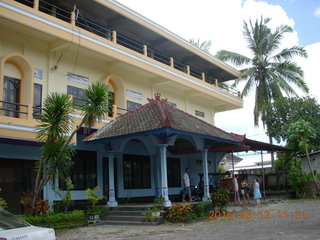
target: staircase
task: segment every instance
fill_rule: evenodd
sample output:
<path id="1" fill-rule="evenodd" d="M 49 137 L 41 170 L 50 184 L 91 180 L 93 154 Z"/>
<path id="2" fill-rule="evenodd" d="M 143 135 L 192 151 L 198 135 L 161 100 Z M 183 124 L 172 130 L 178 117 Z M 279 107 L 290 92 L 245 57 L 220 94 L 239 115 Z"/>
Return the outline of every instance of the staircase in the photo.
<path id="1" fill-rule="evenodd" d="M 102 218 L 100 224 L 121 225 L 157 225 L 161 223 L 162 216 L 158 218 L 157 218 L 155 222 L 146 222 L 145 220 L 145 216 L 148 211 L 152 208 L 148 206 L 144 206 L 134 205 L 132 206 L 122 206 L 114 207 L 110 208 L 106 216 Z"/>

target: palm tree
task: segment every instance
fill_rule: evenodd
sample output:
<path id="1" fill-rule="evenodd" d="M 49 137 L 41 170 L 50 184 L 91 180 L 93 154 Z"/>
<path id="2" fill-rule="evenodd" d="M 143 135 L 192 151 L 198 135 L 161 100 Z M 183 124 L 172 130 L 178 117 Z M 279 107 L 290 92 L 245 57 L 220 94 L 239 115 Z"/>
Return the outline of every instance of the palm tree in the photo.
<path id="1" fill-rule="evenodd" d="M 198 40 L 191 39 L 190 38 L 189 42 L 196 47 L 197 47 L 207 53 L 209 53 L 211 45 L 212 44 L 210 40 L 202 42 L 201 43 L 199 38 Z"/>
<path id="2" fill-rule="evenodd" d="M 39 118 L 40 124 L 38 125 L 37 138 L 38 141 L 42 142 L 40 158 L 38 165 L 38 170 L 35 185 L 33 201 L 33 207 L 39 194 L 50 179 L 54 180 L 57 173 L 60 179 L 66 179 L 72 169 L 73 163 L 73 155 L 74 151 L 70 144 L 73 137 L 83 126 L 91 128 L 95 120 L 100 119 L 108 114 L 108 85 L 97 83 L 89 86 L 85 91 L 84 104 L 78 107 L 82 112 L 82 121 L 72 132 L 72 124 L 73 120 L 70 115 L 73 111 L 74 105 L 72 101 L 67 94 L 63 94 L 53 93 L 49 95 L 45 101 L 42 113 Z"/>
<path id="3" fill-rule="evenodd" d="M 303 79 L 303 70 L 291 59 L 295 56 L 307 57 L 307 52 L 303 47 L 297 46 L 280 50 L 281 41 L 286 33 L 290 33 L 294 31 L 289 25 L 281 25 L 272 31 L 267 25 L 271 19 L 261 17 L 260 21 L 257 19 L 253 25 L 250 19 L 249 24 L 244 21 L 243 34 L 253 55 L 253 59 L 237 53 L 224 50 L 220 50 L 215 56 L 224 61 L 228 61 L 238 66 L 246 66 L 240 71 L 241 75 L 232 86 L 236 86 L 241 82 L 245 81 L 245 85 L 240 96 L 247 96 L 251 90 L 255 89 L 254 123 L 257 127 L 259 121 L 266 112 L 266 106 L 280 98 L 282 98 L 284 94 L 288 96 L 298 96 L 290 84 L 293 84 L 304 92 L 308 92 L 308 88 Z"/>

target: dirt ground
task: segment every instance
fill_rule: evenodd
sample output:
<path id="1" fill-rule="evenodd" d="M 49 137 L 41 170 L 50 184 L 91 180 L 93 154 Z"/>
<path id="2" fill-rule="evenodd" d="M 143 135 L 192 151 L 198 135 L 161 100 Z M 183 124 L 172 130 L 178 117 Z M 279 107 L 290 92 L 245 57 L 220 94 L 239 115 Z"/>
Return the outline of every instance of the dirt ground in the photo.
<path id="1" fill-rule="evenodd" d="M 67 240 L 86 239 L 90 240 L 101 239 L 109 239 L 118 240 L 122 239 L 139 240 L 164 240 L 168 239 L 172 240 L 205 239 L 227 239 L 248 240 L 252 239 L 257 240 L 281 239 L 288 240 L 320 240 L 320 200 L 276 200 L 272 201 L 268 201 L 259 208 L 250 207 L 246 208 L 235 206 L 228 207 L 229 213 L 225 213 L 218 219 L 205 219 L 186 224 L 175 224 L 169 223 L 156 226 L 119 226 L 107 225 L 91 226 L 57 232 L 58 240 Z"/>

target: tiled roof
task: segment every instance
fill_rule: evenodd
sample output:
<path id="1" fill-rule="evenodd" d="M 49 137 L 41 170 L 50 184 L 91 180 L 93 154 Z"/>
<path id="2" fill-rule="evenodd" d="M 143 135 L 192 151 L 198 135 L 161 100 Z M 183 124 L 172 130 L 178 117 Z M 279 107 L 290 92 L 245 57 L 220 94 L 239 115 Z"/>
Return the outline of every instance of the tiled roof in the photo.
<path id="1" fill-rule="evenodd" d="M 155 99 L 149 99 L 149 103 L 142 106 L 117 118 L 117 119 L 107 124 L 102 128 L 85 139 L 83 141 L 95 141 L 129 135 L 167 128 L 180 132 L 205 136 L 209 138 L 214 138 L 223 141 L 230 141 L 235 143 L 240 142 L 228 133 L 200 119 L 174 107 L 168 104 L 167 100 L 160 99 L 160 95 L 156 95 Z"/>

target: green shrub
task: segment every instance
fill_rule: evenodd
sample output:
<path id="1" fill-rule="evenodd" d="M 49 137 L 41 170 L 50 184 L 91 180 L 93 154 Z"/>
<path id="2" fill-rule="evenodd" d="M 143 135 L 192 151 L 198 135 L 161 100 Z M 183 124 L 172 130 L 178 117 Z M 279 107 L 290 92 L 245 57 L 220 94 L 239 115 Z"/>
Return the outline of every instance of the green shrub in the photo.
<path id="1" fill-rule="evenodd" d="M 5 199 L 1 198 L 0 199 L 0 208 L 6 209 L 7 207 L 7 203 Z"/>
<path id="2" fill-rule="evenodd" d="M 96 193 L 99 189 L 97 185 L 96 187 L 92 189 L 88 188 L 85 190 L 88 195 L 87 196 L 88 200 L 91 202 L 92 206 L 94 206 L 103 198 L 99 196 Z"/>
<path id="3" fill-rule="evenodd" d="M 88 224 L 87 220 L 85 219 L 85 215 L 83 211 L 79 210 L 76 210 L 71 213 L 63 213 L 51 214 L 43 216 L 29 216 L 25 215 L 21 216 L 22 219 L 31 224 L 37 226 L 54 228 L 56 229 L 67 228 L 85 226 Z"/>
<path id="4" fill-rule="evenodd" d="M 166 217 L 169 221 L 174 222 L 189 222 L 192 218 L 192 210 L 193 212 L 192 205 L 190 204 L 174 204 L 168 209 L 168 213 Z"/>
<path id="5" fill-rule="evenodd" d="M 194 219 L 199 218 L 207 217 L 210 216 L 209 211 L 211 210 L 212 204 L 211 202 L 201 202 L 194 205 L 193 212 L 193 217 Z"/>
<path id="6" fill-rule="evenodd" d="M 65 180 L 66 186 L 66 190 L 64 191 L 59 189 L 55 190 L 55 192 L 59 197 L 60 195 L 61 200 L 53 203 L 53 208 L 55 213 L 64 212 L 65 214 L 68 210 L 70 208 L 74 206 L 75 202 L 76 201 L 72 200 L 71 190 L 75 189 L 70 178 L 68 178 Z"/>
<path id="7" fill-rule="evenodd" d="M 108 210 L 108 208 L 104 207 L 94 206 L 90 206 L 92 207 L 88 207 L 87 212 L 87 214 L 99 214 L 100 217 L 105 216 L 107 214 Z"/>
<path id="8" fill-rule="evenodd" d="M 223 210 L 230 201 L 229 196 L 229 190 L 221 188 L 222 189 L 217 189 L 212 195 L 212 203 L 214 208 L 218 208 L 219 210 Z"/>
<path id="9" fill-rule="evenodd" d="M 152 215 L 152 212 L 150 211 L 146 213 L 144 220 L 147 222 L 154 222 L 156 219 L 156 217 Z"/>

